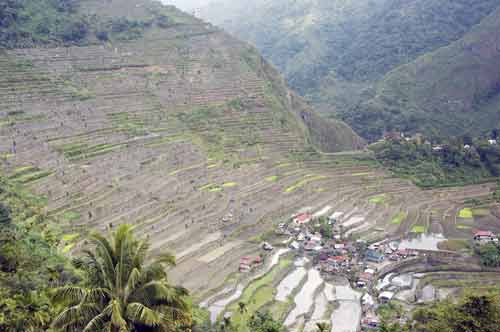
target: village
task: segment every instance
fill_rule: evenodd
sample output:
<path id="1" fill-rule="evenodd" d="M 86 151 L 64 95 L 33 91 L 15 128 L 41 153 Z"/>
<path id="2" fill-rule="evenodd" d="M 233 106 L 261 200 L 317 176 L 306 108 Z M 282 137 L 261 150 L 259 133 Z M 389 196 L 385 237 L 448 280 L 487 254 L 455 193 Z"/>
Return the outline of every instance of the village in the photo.
<path id="1" fill-rule="evenodd" d="M 374 243 L 368 243 L 362 239 L 356 239 L 350 234 L 346 235 L 344 229 L 352 223 L 360 220 L 355 216 L 346 216 L 341 212 L 333 212 L 332 206 L 327 206 L 314 213 L 311 208 L 304 208 L 294 214 L 285 222 L 279 223 L 275 231 L 279 238 L 287 238 L 274 245 L 295 253 L 299 260 L 311 262 L 312 268 L 318 271 L 325 282 L 341 278 L 348 280 L 361 309 L 358 328 L 354 327 L 351 331 L 378 331 L 382 320 L 377 313 L 381 307 L 390 303 L 398 292 L 402 294 L 415 287 L 413 276 L 393 273 L 397 267 L 427 256 L 436 254 L 453 257 L 457 254 L 415 244 L 412 240 L 408 241 L 397 239 L 387 239 Z M 252 257 L 248 256 L 241 257 L 239 271 L 245 273 L 249 272 L 263 264 L 265 255 Z M 490 243 L 498 243 L 498 238 L 492 231 L 476 231 L 472 240 L 478 245 Z M 266 252 L 273 252 L 274 246 L 268 242 L 261 243 L 261 249 Z M 436 244 L 441 241 L 440 234 L 435 238 L 429 237 L 430 241 Z M 399 316 L 399 322 L 404 323 L 406 318 Z"/>

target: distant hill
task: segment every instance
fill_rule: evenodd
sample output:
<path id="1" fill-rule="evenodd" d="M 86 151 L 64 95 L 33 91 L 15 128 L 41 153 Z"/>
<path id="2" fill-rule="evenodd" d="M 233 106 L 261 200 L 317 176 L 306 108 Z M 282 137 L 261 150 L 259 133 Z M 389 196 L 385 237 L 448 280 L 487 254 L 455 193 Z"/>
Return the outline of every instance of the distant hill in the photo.
<path id="1" fill-rule="evenodd" d="M 242 38 L 255 44 L 269 60 L 283 72 L 291 85 L 324 113 L 344 119 L 365 137 L 372 139 L 378 137 L 386 129 L 397 129 L 430 133 L 430 129 L 420 123 L 416 125 L 409 117 L 402 122 L 399 115 L 386 115 L 394 113 L 394 109 L 382 111 L 363 106 L 373 97 L 403 100 L 405 96 L 379 94 L 386 89 L 380 87 L 393 71 L 405 71 L 398 68 L 411 63 L 421 57 L 460 40 L 485 18 L 493 13 L 500 4 L 494 0 L 429 0 L 413 1 L 391 0 L 334 0 L 330 1 L 310 0 L 291 1 L 287 0 L 247 2 L 222 0 L 206 8 L 200 13 L 203 17 Z M 452 133 L 445 124 L 439 125 L 433 123 L 433 117 L 429 116 L 427 122 L 439 130 L 433 134 L 447 135 Z M 429 114 L 428 105 L 416 104 L 416 112 Z M 439 86 L 429 86 L 429 90 L 440 91 Z M 438 71 L 450 69 L 440 63 Z M 417 83 L 410 78 L 407 84 L 412 85 Z M 400 109 L 401 114 L 410 111 L 406 109 Z"/>
<path id="2" fill-rule="evenodd" d="M 364 101 L 351 112 L 345 114 L 344 118 L 357 129 L 372 136 L 378 134 L 378 130 L 385 126 L 411 132 L 421 131 L 436 136 L 448 136 L 479 135 L 500 127 L 500 8 L 476 26 L 461 39 L 437 50 L 419 57 L 415 61 L 397 68 L 389 73 L 376 85 L 374 97 Z"/>

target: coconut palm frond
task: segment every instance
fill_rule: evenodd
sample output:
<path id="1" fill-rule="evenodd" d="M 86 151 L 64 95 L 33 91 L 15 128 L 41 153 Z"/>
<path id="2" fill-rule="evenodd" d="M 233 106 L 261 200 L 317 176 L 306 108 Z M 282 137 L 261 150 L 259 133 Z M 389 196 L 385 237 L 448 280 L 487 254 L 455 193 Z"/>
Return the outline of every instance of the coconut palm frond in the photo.
<path id="1" fill-rule="evenodd" d="M 134 267 L 138 267 L 142 265 L 146 259 L 150 248 L 150 245 L 148 241 L 140 241 L 138 245 L 134 255 L 133 261 L 133 265 Z"/>
<path id="2" fill-rule="evenodd" d="M 110 314 L 106 313 L 103 312 L 101 313 L 90 320 L 85 327 L 84 326 L 83 332 L 101 332 L 105 330 L 105 327 L 108 321 L 109 315 Z"/>
<path id="3" fill-rule="evenodd" d="M 104 268 L 103 273 L 108 276 L 115 274 L 114 268 L 117 263 L 116 254 L 108 240 L 99 234 L 93 234 L 90 239 L 92 243 L 97 247 L 95 249 L 96 255 L 91 256 L 96 263 L 102 260 L 101 269 Z"/>
<path id="4" fill-rule="evenodd" d="M 138 268 L 133 268 L 128 278 L 127 285 L 125 291 L 127 299 L 130 295 L 136 288 L 140 281 L 141 277 L 141 273 Z"/>
<path id="5" fill-rule="evenodd" d="M 67 308 L 60 313 L 55 318 L 52 322 L 52 327 L 56 329 L 60 329 L 75 323 L 78 316 L 78 306 L 72 306 Z"/>
<path id="6" fill-rule="evenodd" d="M 56 303 L 62 303 L 71 304 L 75 305 L 81 302 L 84 298 L 87 292 L 87 290 L 81 287 L 73 286 L 62 286 L 64 287 L 59 287 L 53 290 L 51 296 L 52 300 Z"/>
<path id="7" fill-rule="evenodd" d="M 147 307 L 141 303 L 135 302 L 129 304 L 126 309 L 127 317 L 131 319 L 132 321 L 140 323 L 147 326 L 153 327 L 161 325 L 163 320 L 163 315 L 157 311 Z"/>
<path id="8" fill-rule="evenodd" d="M 110 305 L 111 307 L 111 322 L 113 326 L 119 329 L 119 331 L 126 331 L 127 329 L 127 323 L 124 317 L 122 308 L 120 304 L 117 300 L 113 300 Z"/>
<path id="9" fill-rule="evenodd" d="M 90 302 L 97 303 L 102 303 L 110 299 L 112 296 L 111 292 L 108 289 L 104 288 L 91 288 L 87 290 L 86 296 L 86 300 Z"/>
<path id="10" fill-rule="evenodd" d="M 58 329 L 66 327 L 79 327 L 85 324 L 85 320 L 86 321 L 91 318 L 100 313 L 99 307 L 94 304 L 89 304 L 88 303 L 71 306 L 64 310 L 54 319 L 52 323 L 52 327 Z"/>
<path id="11" fill-rule="evenodd" d="M 133 236 L 132 231 L 132 226 L 127 224 L 121 224 L 117 229 L 112 238 L 113 246 L 114 250 L 113 252 L 118 256 L 121 251 L 122 251 L 123 247 L 123 243 L 131 241 Z"/>
<path id="12" fill-rule="evenodd" d="M 175 256 L 169 253 L 165 253 L 163 254 L 162 254 L 155 259 L 155 263 L 161 264 L 165 267 L 171 267 L 176 265 L 176 261 Z"/>

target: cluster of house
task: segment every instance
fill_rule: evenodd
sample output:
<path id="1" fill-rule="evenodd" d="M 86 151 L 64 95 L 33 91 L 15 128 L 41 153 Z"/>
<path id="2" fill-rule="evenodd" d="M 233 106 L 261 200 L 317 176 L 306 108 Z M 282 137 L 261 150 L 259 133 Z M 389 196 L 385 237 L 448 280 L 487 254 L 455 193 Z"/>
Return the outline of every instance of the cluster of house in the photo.
<path id="1" fill-rule="evenodd" d="M 314 256 L 315 261 L 322 272 L 329 273 L 350 272 L 353 261 L 357 256 L 357 246 L 352 242 L 343 240 L 339 233 L 333 235 L 332 238 L 325 238 L 318 232 L 314 232 L 314 221 L 316 221 L 321 217 L 323 217 L 332 209 L 328 206 L 313 214 L 308 211 L 300 211 L 291 217 L 292 222 L 288 225 L 284 224 L 280 224 L 278 228 L 278 232 L 292 236 L 288 247 L 294 250 L 302 250 L 307 254 Z M 337 223 L 337 219 L 343 214 L 339 212 L 335 212 L 326 218 L 328 226 L 334 230 Z"/>
<path id="2" fill-rule="evenodd" d="M 342 216 L 342 212 L 335 212 L 326 218 L 328 226 L 332 228 L 333 237 L 329 238 L 325 238 L 319 233 L 314 231 L 317 227 L 316 223 L 320 217 L 324 217 L 332 209 L 328 206 L 313 214 L 307 210 L 302 210 L 291 216 L 291 224 L 282 223 L 278 225 L 277 233 L 290 236 L 288 243 L 289 248 L 296 250 L 303 250 L 305 254 L 313 255 L 316 263 L 321 271 L 328 274 L 339 273 L 350 273 L 353 269 L 353 265 L 363 265 L 367 263 L 381 264 L 388 259 L 392 261 L 397 261 L 419 254 L 409 249 L 399 249 L 399 244 L 395 242 L 383 244 L 374 244 L 361 252 L 363 241 L 359 240 L 355 242 L 343 239 L 339 230 L 337 219 Z M 364 272 L 359 274 L 359 286 L 369 284 L 374 277 Z"/>
<path id="3" fill-rule="evenodd" d="M 432 145 L 432 150 L 434 153 L 439 153 L 445 150 L 446 145 L 434 145 L 433 146 L 430 141 L 426 139 L 423 135 L 418 133 L 412 136 L 406 136 L 403 132 L 391 131 L 393 132 L 388 132 L 384 134 L 382 141 L 414 142 L 420 145 L 421 144 Z M 498 143 L 497 139 L 491 138 L 487 139 L 488 145 L 497 145 Z M 469 150 L 473 147 L 469 144 L 464 144 L 463 149 L 465 150 Z"/>

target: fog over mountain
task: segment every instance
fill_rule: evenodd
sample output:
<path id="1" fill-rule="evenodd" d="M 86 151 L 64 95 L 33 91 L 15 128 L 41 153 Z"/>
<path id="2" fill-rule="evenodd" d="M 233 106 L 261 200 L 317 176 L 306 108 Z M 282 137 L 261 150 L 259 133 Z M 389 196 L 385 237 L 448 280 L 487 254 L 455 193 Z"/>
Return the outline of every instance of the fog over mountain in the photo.
<path id="1" fill-rule="evenodd" d="M 173 5 L 184 11 L 191 11 L 204 6 L 208 5 L 213 0 L 161 0 L 162 3 L 168 5 Z"/>

